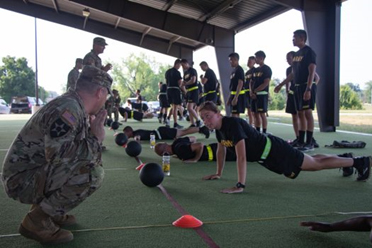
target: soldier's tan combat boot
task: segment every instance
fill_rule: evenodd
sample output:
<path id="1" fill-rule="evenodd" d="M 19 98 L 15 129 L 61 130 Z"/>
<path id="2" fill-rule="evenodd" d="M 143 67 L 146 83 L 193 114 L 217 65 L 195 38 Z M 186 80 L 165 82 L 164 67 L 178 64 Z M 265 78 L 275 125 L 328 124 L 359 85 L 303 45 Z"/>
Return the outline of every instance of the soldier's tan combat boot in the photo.
<path id="1" fill-rule="evenodd" d="M 45 213 L 37 206 L 30 211 L 25 217 L 22 222 L 19 228 L 19 233 L 26 238 L 33 239 L 43 244 L 57 244 L 67 242 L 73 240 L 73 234 L 69 231 L 59 228 L 59 226 L 55 225 L 49 215 Z"/>
<path id="2" fill-rule="evenodd" d="M 61 227 L 64 226 L 70 226 L 76 224 L 76 219 L 74 215 L 64 215 L 62 216 L 55 216 L 51 217 L 52 221 L 56 224 Z M 33 204 L 31 207 L 30 211 L 39 206 L 37 204 Z"/>

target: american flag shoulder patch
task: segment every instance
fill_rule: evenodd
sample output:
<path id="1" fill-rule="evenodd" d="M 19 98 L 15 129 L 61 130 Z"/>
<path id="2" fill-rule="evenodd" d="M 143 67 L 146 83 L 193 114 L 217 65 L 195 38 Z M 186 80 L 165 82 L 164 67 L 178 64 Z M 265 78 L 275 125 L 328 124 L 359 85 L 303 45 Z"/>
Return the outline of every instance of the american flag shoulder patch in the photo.
<path id="1" fill-rule="evenodd" d="M 76 123 L 77 122 L 75 117 L 67 110 L 62 114 L 63 119 L 65 119 L 70 125 L 74 126 Z"/>

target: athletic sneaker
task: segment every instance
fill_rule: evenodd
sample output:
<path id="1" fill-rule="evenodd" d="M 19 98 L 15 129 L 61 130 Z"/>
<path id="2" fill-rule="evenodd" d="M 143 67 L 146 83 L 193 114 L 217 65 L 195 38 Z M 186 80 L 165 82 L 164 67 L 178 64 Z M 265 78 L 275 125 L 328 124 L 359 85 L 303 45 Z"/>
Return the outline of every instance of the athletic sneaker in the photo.
<path id="1" fill-rule="evenodd" d="M 196 125 L 195 124 L 191 124 L 189 127 L 189 128 L 196 127 Z"/>
<path id="2" fill-rule="evenodd" d="M 199 133 L 200 133 L 204 134 L 207 139 L 209 138 L 210 134 L 210 133 L 209 129 L 205 126 L 204 126 L 200 128 L 199 129 Z"/>
<path id="3" fill-rule="evenodd" d="M 159 123 L 161 124 L 162 122 L 162 118 L 158 118 Z"/>
<path id="4" fill-rule="evenodd" d="M 183 121 L 184 119 L 184 117 L 179 117 L 179 121 Z"/>
<path id="5" fill-rule="evenodd" d="M 174 123 L 174 128 L 178 129 L 182 129 L 184 127 L 178 124 L 179 123 Z"/>
<path id="6" fill-rule="evenodd" d="M 347 177 L 351 176 L 354 172 L 354 168 L 352 166 L 350 167 L 343 167 L 341 168 L 343 172 L 343 177 Z M 353 153 L 345 153 L 337 155 L 339 157 L 349 158 L 353 158 Z"/>
<path id="7" fill-rule="evenodd" d="M 314 147 L 313 144 L 306 144 L 301 147 L 299 147 L 296 149 L 302 152 L 309 152 L 314 151 Z"/>
<path id="8" fill-rule="evenodd" d="M 289 142 L 288 143 L 293 147 L 297 146 L 297 145 L 299 142 L 297 138 Z"/>
<path id="9" fill-rule="evenodd" d="M 360 159 L 363 159 L 363 165 L 359 167 L 360 168 L 355 167 L 358 173 L 357 181 L 364 181 L 368 180 L 368 179 L 370 175 L 371 166 L 372 162 L 372 157 L 363 157 Z"/>
<path id="10" fill-rule="evenodd" d="M 199 127 L 201 126 L 201 121 L 199 120 L 196 121 L 196 126 Z"/>
<path id="11" fill-rule="evenodd" d="M 312 139 L 312 143 L 314 147 L 315 148 L 319 148 L 319 145 L 313 137 Z"/>

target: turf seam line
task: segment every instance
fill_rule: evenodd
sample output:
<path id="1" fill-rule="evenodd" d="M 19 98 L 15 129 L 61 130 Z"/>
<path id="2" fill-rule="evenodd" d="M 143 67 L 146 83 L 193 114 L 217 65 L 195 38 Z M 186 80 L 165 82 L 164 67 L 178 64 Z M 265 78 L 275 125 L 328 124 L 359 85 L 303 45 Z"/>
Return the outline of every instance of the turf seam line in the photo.
<path id="1" fill-rule="evenodd" d="M 264 221 L 277 220 L 282 220 L 298 218 L 319 217 L 329 216 L 336 215 L 344 215 L 367 214 L 371 214 L 372 212 L 331 212 L 329 213 L 318 214 L 310 215 L 284 216 L 280 217 L 280 216 L 276 217 L 256 218 L 231 220 L 219 221 L 208 221 L 203 224 L 223 224 L 227 223 L 248 222 Z M 133 226 L 113 227 L 99 228 L 95 228 L 75 230 L 70 231 L 76 233 L 79 232 L 89 232 L 100 231 L 121 230 L 132 229 L 151 228 L 170 227 L 174 227 L 170 224 L 159 224 L 157 225 L 153 225 Z M 0 238 L 5 238 L 21 236 L 21 235 L 17 233 L 15 234 L 8 234 L 0 235 Z M 194 230 L 198 229 L 201 228 L 195 228 Z"/>
<path id="2" fill-rule="evenodd" d="M 184 215 L 187 214 L 187 211 L 170 195 L 164 187 L 161 184 L 157 186 L 160 190 L 172 204 L 180 214 Z M 201 227 L 197 227 L 199 228 L 193 228 L 195 231 L 202 239 L 208 246 L 208 247 L 217 248 L 219 247 L 207 233 L 205 233 Z"/>

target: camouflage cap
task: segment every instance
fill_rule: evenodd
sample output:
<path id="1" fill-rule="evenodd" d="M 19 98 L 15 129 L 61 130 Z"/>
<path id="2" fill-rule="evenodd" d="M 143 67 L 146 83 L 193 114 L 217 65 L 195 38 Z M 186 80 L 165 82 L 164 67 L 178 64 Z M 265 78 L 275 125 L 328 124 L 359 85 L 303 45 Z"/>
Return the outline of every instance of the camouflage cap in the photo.
<path id="1" fill-rule="evenodd" d="M 93 43 L 96 44 L 104 46 L 108 45 L 105 41 L 105 39 L 101 37 L 96 37 L 95 39 L 94 37 Z"/>
<path id="2" fill-rule="evenodd" d="M 81 73 L 77 82 L 78 85 L 80 80 L 82 80 L 91 82 L 107 88 L 110 95 L 111 94 L 112 95 L 111 87 L 113 80 L 110 75 L 106 72 L 94 66 L 89 65 L 85 65 L 83 68 Z"/>

